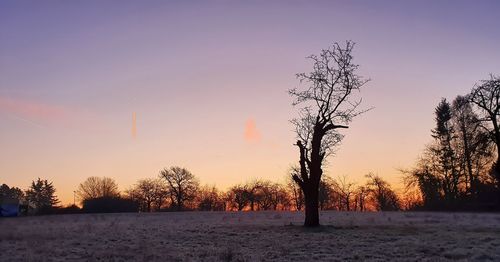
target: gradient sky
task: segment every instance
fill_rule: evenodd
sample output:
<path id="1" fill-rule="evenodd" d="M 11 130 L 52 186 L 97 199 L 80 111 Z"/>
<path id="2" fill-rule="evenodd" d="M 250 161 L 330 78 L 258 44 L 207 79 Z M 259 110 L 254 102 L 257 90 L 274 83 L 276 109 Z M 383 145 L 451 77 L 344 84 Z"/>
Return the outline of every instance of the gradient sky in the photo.
<path id="1" fill-rule="evenodd" d="M 289 166 L 297 160 L 295 137 L 289 121 L 296 113 L 286 92 L 299 84 L 294 75 L 310 69 L 306 56 L 318 52 L 335 41 L 353 40 L 357 43 L 354 53 L 361 74 L 372 79 L 362 92 L 365 106 L 376 108 L 354 120 L 337 155 L 329 161 L 326 173 L 334 177 L 346 175 L 352 180 L 362 182 L 365 174 L 372 170 L 395 184 L 401 181 L 397 168 L 411 167 L 430 138 L 434 108 L 443 96 L 449 99 L 468 92 L 478 80 L 487 78 L 490 73 L 500 73 L 500 1 L 78 1 L 1 1 L 0 8 L 0 183 L 26 188 L 32 180 L 41 177 L 53 181 L 63 205 L 72 202 L 73 190 L 88 176 L 107 176 L 116 179 L 123 191 L 141 178 L 156 177 L 160 169 L 174 165 L 185 166 L 203 182 L 223 188 L 258 177 L 283 182 Z"/>

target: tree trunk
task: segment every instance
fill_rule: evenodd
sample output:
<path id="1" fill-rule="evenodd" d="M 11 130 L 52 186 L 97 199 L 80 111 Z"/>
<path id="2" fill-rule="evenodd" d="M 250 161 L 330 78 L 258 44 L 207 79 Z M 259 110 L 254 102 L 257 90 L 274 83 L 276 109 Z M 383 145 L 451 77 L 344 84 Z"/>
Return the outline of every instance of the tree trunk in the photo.
<path id="1" fill-rule="evenodd" d="M 500 128 L 496 120 L 496 114 L 495 117 L 493 121 L 494 132 L 495 136 L 495 142 L 497 149 L 497 160 L 493 169 L 493 174 L 496 179 L 498 189 L 497 190 L 497 206 L 500 206 Z"/>
<path id="2" fill-rule="evenodd" d="M 183 207 L 182 199 L 180 195 L 177 197 L 177 211 L 182 211 Z"/>
<path id="3" fill-rule="evenodd" d="M 315 227 L 319 226 L 319 208 L 318 203 L 319 205 L 318 196 L 318 190 L 312 187 L 304 189 L 305 205 L 305 219 L 304 226 L 309 227 Z"/>

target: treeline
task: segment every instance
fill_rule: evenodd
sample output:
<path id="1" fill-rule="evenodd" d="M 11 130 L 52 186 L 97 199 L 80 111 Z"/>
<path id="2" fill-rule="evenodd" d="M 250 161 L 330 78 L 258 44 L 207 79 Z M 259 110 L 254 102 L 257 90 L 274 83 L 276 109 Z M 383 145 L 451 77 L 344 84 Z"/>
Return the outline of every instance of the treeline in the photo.
<path id="1" fill-rule="evenodd" d="M 55 194 L 56 191 L 52 183 L 47 180 L 43 180 L 39 178 L 35 181 L 32 181 L 28 189 L 24 191 L 17 187 L 10 187 L 4 183 L 0 187 L 0 196 L 1 212 L 0 216 L 3 216 L 3 210 L 5 203 L 18 205 L 19 213 L 26 215 L 27 214 L 48 214 L 54 212 L 58 207 L 59 201 Z"/>
<path id="2" fill-rule="evenodd" d="M 93 212 L 95 208 L 90 208 L 88 204 L 99 202 L 105 207 L 108 200 L 120 198 L 137 204 L 137 211 L 144 212 L 197 210 L 202 211 L 248 211 L 271 210 L 301 210 L 305 207 L 303 194 L 298 186 L 290 177 L 286 183 L 278 183 L 267 180 L 258 179 L 242 184 L 235 185 L 223 191 L 214 186 L 201 185 L 196 177 L 187 169 L 179 167 L 172 167 L 161 171 L 158 177 L 142 179 L 122 193 L 118 192 L 118 187 L 114 180 L 107 178 L 90 177 L 80 185 L 76 192 L 82 202 L 83 210 L 89 212 Z M 364 211 L 371 210 L 398 210 L 403 208 L 402 203 L 388 183 L 378 176 L 371 174 L 367 176 L 368 182 L 361 186 L 356 187 L 354 183 L 347 182 L 345 178 L 337 180 L 327 177 L 322 181 L 320 188 L 320 209 L 326 210 Z M 105 211 L 100 209 L 99 213 Z"/>
<path id="3" fill-rule="evenodd" d="M 492 76 L 489 80 L 485 80 L 475 86 L 469 94 L 458 96 L 450 102 L 443 98 L 435 110 L 435 127 L 432 131 L 433 141 L 427 146 L 423 155 L 414 168 L 404 171 L 407 194 L 416 196 L 412 209 L 437 210 L 479 210 L 488 211 L 500 209 L 500 167 L 499 163 L 500 141 L 500 78 Z"/>
<path id="4" fill-rule="evenodd" d="M 46 180 L 37 179 L 25 192 L 16 187 L 10 188 L 5 184 L 1 186 L 0 198 L 14 198 L 28 204 L 34 214 L 129 212 L 154 212 L 198 210 L 203 211 L 249 211 L 272 210 L 304 210 L 304 200 L 303 193 L 295 182 L 291 178 L 285 183 L 278 183 L 267 180 L 258 179 L 242 184 L 237 184 L 223 192 L 214 186 L 201 185 L 196 177 L 187 169 L 178 167 L 172 167 L 161 171 L 159 176 L 155 178 L 140 179 L 132 186 L 123 192 L 119 192 L 117 181 L 107 177 L 90 177 L 80 184 L 75 192 L 81 208 L 75 205 L 64 207 L 59 206 L 53 185 Z M 325 210 L 358 211 L 395 210 L 405 209 L 405 205 L 388 183 L 378 176 L 369 173 L 366 183 L 359 186 L 352 182 L 348 182 L 345 177 L 337 179 L 333 179 L 327 176 L 321 182 L 319 195 L 320 209 Z"/>
<path id="5" fill-rule="evenodd" d="M 366 211 L 387 210 L 442 210 L 487 211 L 500 210 L 500 77 L 491 76 L 474 87 L 469 94 L 457 96 L 452 102 L 442 99 L 435 109 L 435 127 L 431 130 L 432 140 L 414 168 L 403 171 L 405 192 L 396 193 L 390 185 L 379 176 L 372 174 L 366 176 L 367 182 L 361 185 L 357 185 L 343 178 L 335 179 L 325 176 L 320 181 L 318 198 L 320 210 Z M 224 192 L 213 186 L 201 186 L 197 178 L 187 169 L 179 167 L 162 169 L 157 177 L 142 179 L 124 192 L 119 192 L 117 183 L 113 179 L 104 177 L 91 177 L 81 183 L 76 191 L 82 209 L 75 205 L 63 208 L 58 206 L 59 202 L 55 194 L 55 189 L 51 182 L 38 178 L 24 191 L 16 187 L 11 188 L 4 184 L 0 187 L 0 200 L 17 199 L 22 208 L 38 213 L 107 212 L 142 212 L 198 210 L 209 211 L 304 210 L 304 192 L 291 177 L 298 177 L 299 168 L 292 169 L 287 182 L 282 184 L 264 180 L 256 180 L 243 184 L 234 185 Z"/>

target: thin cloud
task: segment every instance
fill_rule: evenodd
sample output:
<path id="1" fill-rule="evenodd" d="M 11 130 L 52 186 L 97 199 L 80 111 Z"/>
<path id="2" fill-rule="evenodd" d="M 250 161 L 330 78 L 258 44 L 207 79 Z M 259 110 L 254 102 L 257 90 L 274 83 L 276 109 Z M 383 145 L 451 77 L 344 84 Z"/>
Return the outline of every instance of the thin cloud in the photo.
<path id="1" fill-rule="evenodd" d="M 252 118 L 250 118 L 246 120 L 244 135 L 245 141 L 250 142 L 256 142 L 260 141 L 261 137 L 260 133 L 256 126 L 255 120 Z"/>
<path id="2" fill-rule="evenodd" d="M 66 119 L 66 111 L 63 107 L 38 102 L 30 100 L 18 99 L 7 97 L 0 96 L 0 112 L 6 114 L 11 115 L 20 119 L 36 122 L 50 122 L 62 120 Z"/>

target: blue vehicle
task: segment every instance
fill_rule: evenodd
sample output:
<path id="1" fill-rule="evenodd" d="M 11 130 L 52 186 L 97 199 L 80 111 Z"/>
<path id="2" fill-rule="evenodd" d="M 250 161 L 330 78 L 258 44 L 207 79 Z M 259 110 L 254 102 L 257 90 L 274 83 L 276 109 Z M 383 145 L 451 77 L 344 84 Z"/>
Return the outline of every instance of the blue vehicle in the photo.
<path id="1" fill-rule="evenodd" d="M 0 217 L 15 217 L 19 215 L 19 200 L 15 199 L 1 199 L 0 202 Z"/>

